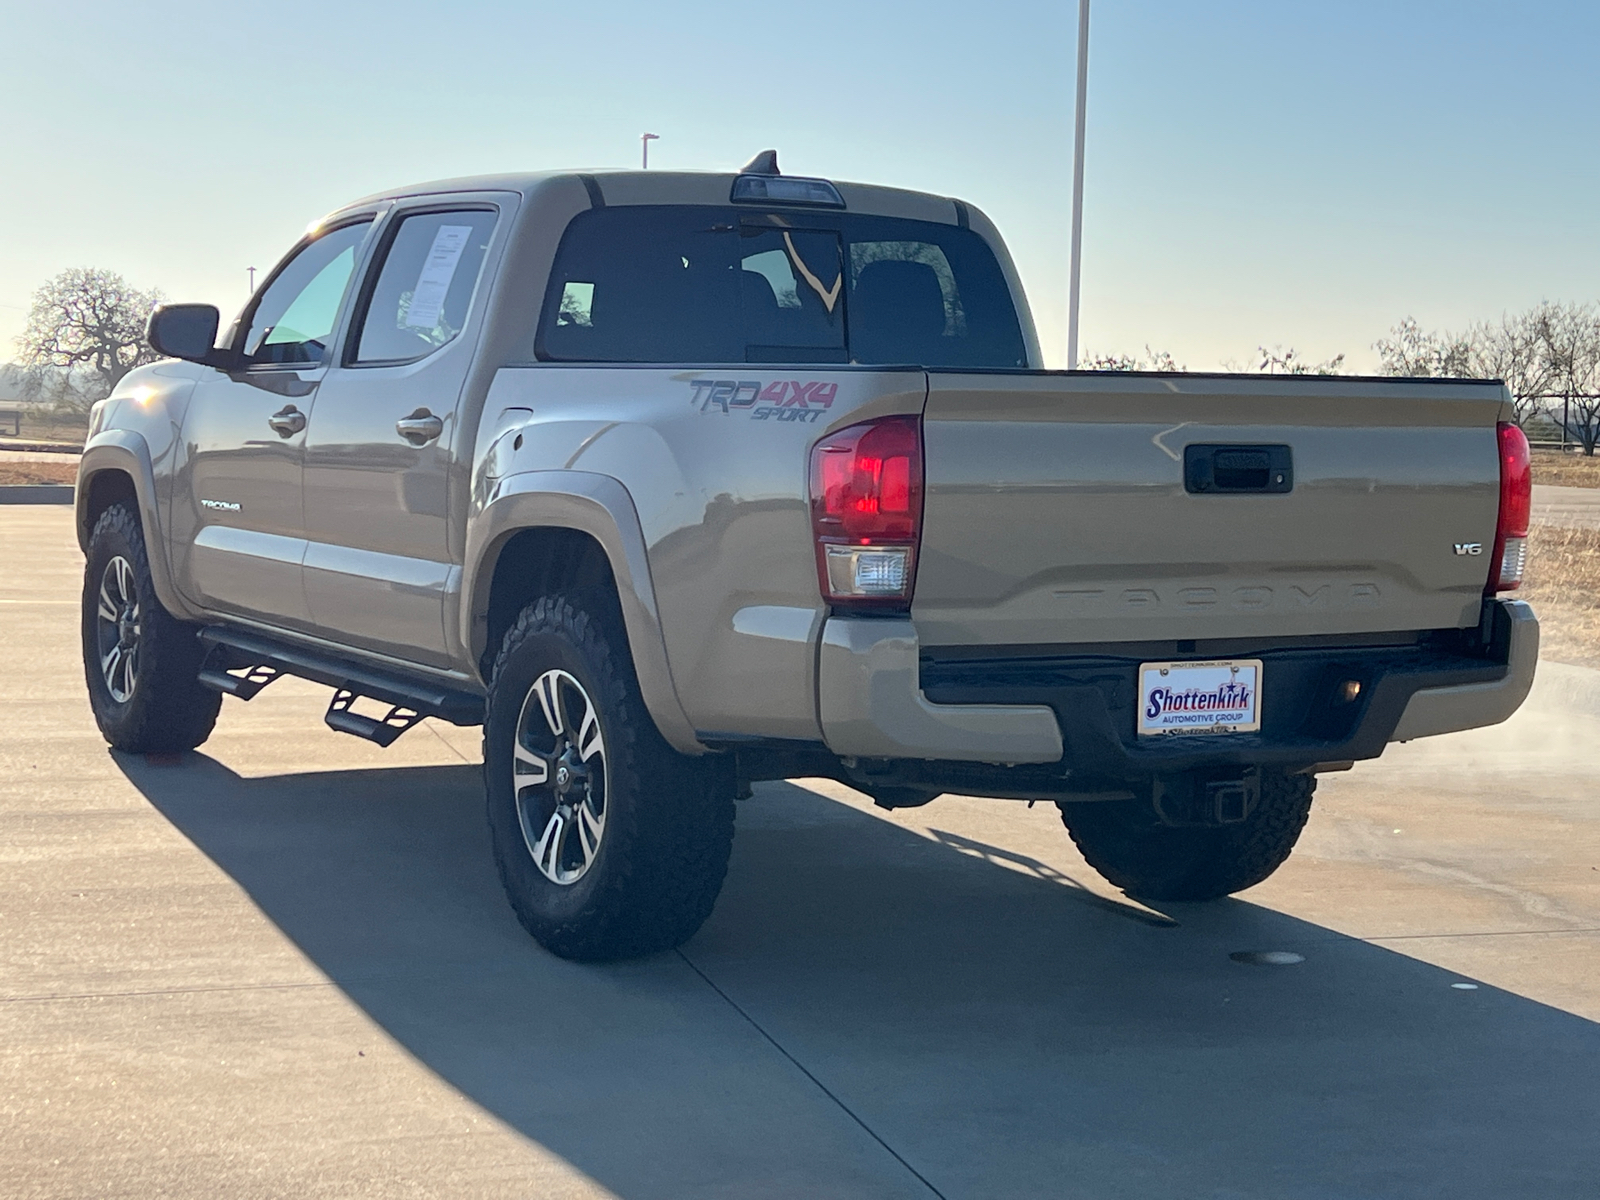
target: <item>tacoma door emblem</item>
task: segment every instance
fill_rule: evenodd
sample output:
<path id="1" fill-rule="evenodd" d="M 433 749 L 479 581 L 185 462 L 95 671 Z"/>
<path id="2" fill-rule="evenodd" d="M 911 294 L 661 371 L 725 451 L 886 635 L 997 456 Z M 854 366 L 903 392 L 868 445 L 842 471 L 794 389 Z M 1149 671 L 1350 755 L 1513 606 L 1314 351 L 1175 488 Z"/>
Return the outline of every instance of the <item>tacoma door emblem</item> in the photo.
<path id="1" fill-rule="evenodd" d="M 1482 554 L 1483 548 L 1482 543 L 1476 542 L 1454 543 L 1454 553 L 1458 556 L 1477 556 Z"/>
<path id="2" fill-rule="evenodd" d="M 235 502 L 201 498 L 200 503 L 206 509 L 230 512 L 239 512 L 241 508 L 239 503 Z"/>

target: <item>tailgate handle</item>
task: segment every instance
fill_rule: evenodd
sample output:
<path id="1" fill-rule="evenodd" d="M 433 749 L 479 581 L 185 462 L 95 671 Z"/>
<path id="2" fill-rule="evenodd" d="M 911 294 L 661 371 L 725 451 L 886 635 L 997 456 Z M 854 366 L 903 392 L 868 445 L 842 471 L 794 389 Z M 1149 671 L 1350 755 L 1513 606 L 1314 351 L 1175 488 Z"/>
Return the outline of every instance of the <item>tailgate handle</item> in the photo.
<path id="1" fill-rule="evenodd" d="M 1192 494 L 1280 494 L 1290 492 L 1293 486 L 1292 454 L 1289 446 L 1278 444 L 1190 444 L 1184 450 L 1185 490 Z"/>

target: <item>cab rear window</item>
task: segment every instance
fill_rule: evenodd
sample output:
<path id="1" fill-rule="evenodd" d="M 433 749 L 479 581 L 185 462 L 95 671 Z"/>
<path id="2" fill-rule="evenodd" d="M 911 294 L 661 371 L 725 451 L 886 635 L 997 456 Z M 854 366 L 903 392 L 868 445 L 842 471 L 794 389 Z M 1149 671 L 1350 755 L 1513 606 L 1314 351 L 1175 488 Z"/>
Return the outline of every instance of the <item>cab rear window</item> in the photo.
<path id="1" fill-rule="evenodd" d="M 980 236 L 957 226 L 848 214 L 777 216 L 708 207 L 622 206 L 589 211 L 572 220 L 559 248 L 536 339 L 536 357 L 549 361 L 672 363 L 758 362 L 1011 368 L 1027 366 L 1018 318 L 998 263 Z"/>

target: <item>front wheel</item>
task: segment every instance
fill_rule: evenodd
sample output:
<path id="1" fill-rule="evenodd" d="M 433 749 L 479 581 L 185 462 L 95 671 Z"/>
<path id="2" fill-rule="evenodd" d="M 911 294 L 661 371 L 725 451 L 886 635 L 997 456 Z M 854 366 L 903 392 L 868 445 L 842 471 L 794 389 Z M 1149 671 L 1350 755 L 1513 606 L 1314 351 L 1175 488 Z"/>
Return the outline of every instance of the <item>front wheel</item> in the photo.
<path id="1" fill-rule="evenodd" d="M 1315 785 L 1314 776 L 1262 771 L 1259 801 L 1242 822 L 1215 826 L 1172 826 L 1161 823 L 1152 805 L 1145 801 L 1058 803 L 1070 836 L 1089 865 L 1129 896 L 1159 901 L 1196 901 L 1220 898 L 1264 881 L 1288 858 L 1308 818 Z"/>
<path id="2" fill-rule="evenodd" d="M 106 741 L 115 749 L 136 753 L 170 753 L 191 750 L 204 742 L 213 730 L 223 696 L 197 682 L 203 655 L 194 627 L 179 621 L 166 611 L 155 594 L 143 532 L 136 516 L 120 503 L 101 513 L 90 536 L 82 597 L 81 633 L 86 682 L 95 719 Z"/>
<path id="3" fill-rule="evenodd" d="M 594 961 L 619 959 L 671 948 L 688 939 L 709 916 L 721 887 L 732 850 L 733 780 L 708 760 L 681 756 L 664 742 L 644 706 L 628 658 L 626 640 L 599 615 L 603 608 L 551 596 L 527 607 L 505 637 L 492 674 L 485 724 L 484 765 L 490 831 L 502 883 L 519 922 L 546 948 L 567 959 Z"/>

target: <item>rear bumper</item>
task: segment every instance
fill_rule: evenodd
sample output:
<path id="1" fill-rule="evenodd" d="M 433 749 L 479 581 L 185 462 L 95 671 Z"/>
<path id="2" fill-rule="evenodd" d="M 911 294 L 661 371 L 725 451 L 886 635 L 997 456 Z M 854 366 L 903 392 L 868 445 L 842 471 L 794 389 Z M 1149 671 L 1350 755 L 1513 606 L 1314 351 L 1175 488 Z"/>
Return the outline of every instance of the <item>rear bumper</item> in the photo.
<path id="1" fill-rule="evenodd" d="M 1477 631 L 1404 645 L 1253 650 L 1264 662 L 1262 731 L 1216 738 L 1201 736 L 1145 740 L 1133 734 L 1138 657 L 1111 654 L 1052 656 L 921 649 L 911 621 L 831 618 L 824 628 L 818 672 L 820 721 L 828 748 L 843 757 L 1053 765 L 1078 777 L 1114 781 L 1207 767 L 1275 764 L 1294 768 L 1378 757 L 1389 742 L 1498 723 L 1513 714 L 1530 689 L 1538 651 L 1538 622 L 1526 603 L 1493 601 L 1487 615 L 1488 645 L 1473 644 Z M 1336 690 L 1346 678 L 1362 682 L 1361 700 L 1339 703 Z"/>
<path id="2" fill-rule="evenodd" d="M 827 747 L 841 757 L 956 760 L 1006 764 L 1059 762 L 1064 748 L 1055 713 L 1047 704 L 963 703 L 931 703 L 919 684 L 919 643 L 910 620 L 834 618 L 828 619 L 822 634 L 818 671 L 819 717 Z"/>
<path id="3" fill-rule="evenodd" d="M 1522 601 L 1495 601 L 1506 622 L 1505 672 L 1496 680 L 1420 689 L 1412 695 L 1389 740 L 1401 741 L 1501 723 L 1510 717 L 1526 699 L 1534 679 L 1540 643 L 1540 626 L 1531 606 Z"/>

